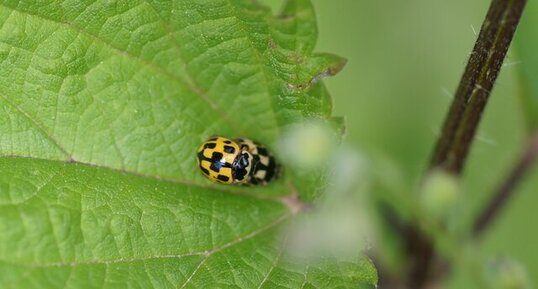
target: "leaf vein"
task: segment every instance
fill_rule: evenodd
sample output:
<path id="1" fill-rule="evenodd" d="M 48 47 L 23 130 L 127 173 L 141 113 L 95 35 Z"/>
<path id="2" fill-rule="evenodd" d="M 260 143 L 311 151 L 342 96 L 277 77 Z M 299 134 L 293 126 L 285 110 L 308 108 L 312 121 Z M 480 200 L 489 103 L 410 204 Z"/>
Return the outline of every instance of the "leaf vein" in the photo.
<path id="1" fill-rule="evenodd" d="M 66 160 L 70 159 L 70 155 L 67 151 L 52 135 L 48 133 L 46 129 L 41 126 L 31 115 L 13 103 L 0 93 L 0 99 L 1 99 L 9 106 L 15 111 L 16 111 L 22 116 L 28 120 L 35 128 L 49 140 L 49 142 L 53 144 L 59 150 L 65 155 L 66 159 Z"/>
<path id="2" fill-rule="evenodd" d="M 245 131 L 235 123 L 231 121 L 227 115 L 200 87 L 195 85 L 192 83 L 183 80 L 178 77 L 164 68 L 156 64 L 124 50 L 122 50 L 93 34 L 69 22 L 62 22 L 55 19 L 49 18 L 13 7 L 8 6 L 4 4 L 0 4 L 0 6 L 11 10 L 18 11 L 19 13 L 31 16 L 63 26 L 75 32 L 86 36 L 94 41 L 102 44 L 110 48 L 111 51 L 117 54 L 139 62 L 144 66 L 153 70 L 154 71 L 159 73 L 173 81 L 187 88 L 200 98 L 203 101 L 207 103 L 209 107 L 215 111 L 223 121 L 227 123 L 237 131 L 241 133 Z"/>
<path id="3" fill-rule="evenodd" d="M 243 242 L 251 239 L 261 234 L 282 223 L 291 216 L 289 213 L 285 213 L 273 221 L 245 235 L 236 238 L 220 246 L 207 250 L 195 252 L 189 252 L 182 254 L 178 254 L 155 256 L 149 256 L 133 258 L 122 258 L 107 260 L 94 260 L 79 262 L 74 261 L 72 262 L 25 263 L 19 263 L 7 260 L 0 260 L 0 261 L 16 265 L 20 265 L 32 268 L 63 267 L 75 267 L 89 265 L 106 265 L 122 263 L 142 262 L 146 261 L 162 259 L 179 259 L 191 256 L 204 256 L 206 260 L 212 255 Z"/>

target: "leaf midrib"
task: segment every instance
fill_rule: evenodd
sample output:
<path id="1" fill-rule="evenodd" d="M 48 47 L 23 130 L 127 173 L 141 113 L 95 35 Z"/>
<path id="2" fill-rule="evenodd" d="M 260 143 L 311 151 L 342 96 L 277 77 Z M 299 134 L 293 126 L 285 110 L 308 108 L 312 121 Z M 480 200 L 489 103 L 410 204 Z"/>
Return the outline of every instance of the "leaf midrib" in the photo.
<path id="1" fill-rule="evenodd" d="M 228 185 L 222 185 L 218 184 L 212 185 L 207 185 L 183 179 L 164 177 L 154 175 L 150 175 L 123 169 L 120 169 L 73 160 L 66 161 L 54 160 L 30 156 L 8 155 L 4 155 L 0 154 L 0 159 L 27 159 L 41 161 L 54 162 L 64 166 L 73 165 L 87 166 L 87 167 L 100 169 L 146 179 L 161 182 L 178 185 L 190 186 L 214 191 L 216 194 L 217 192 L 247 197 L 265 201 L 271 201 L 277 203 L 283 204 L 282 197 L 290 197 L 294 194 L 291 191 L 286 194 L 274 196 L 275 195 L 263 195 L 255 193 L 251 193 L 244 191 L 236 191 L 231 189 L 236 186 Z"/>

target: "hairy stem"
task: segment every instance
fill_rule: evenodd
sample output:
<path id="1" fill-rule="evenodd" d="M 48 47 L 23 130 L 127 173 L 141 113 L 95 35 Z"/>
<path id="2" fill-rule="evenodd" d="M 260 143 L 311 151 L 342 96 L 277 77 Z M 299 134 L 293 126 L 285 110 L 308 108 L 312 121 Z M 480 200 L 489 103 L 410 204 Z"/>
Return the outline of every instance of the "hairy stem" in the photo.
<path id="1" fill-rule="evenodd" d="M 441 167 L 449 172 L 459 174 L 463 167 L 483 111 L 487 103 L 489 96 L 499 72 L 519 21 L 527 0 L 493 0 L 486 17 L 482 25 L 481 30 L 461 80 L 443 127 L 442 133 L 438 141 L 430 164 L 431 168 Z"/>
<path id="2" fill-rule="evenodd" d="M 538 157 L 538 132 L 529 140 L 524 151 L 514 167 L 498 189 L 494 193 L 492 198 L 478 216 L 474 224 L 472 232 L 473 237 L 479 237 L 491 224 L 495 218 L 506 205 L 508 201 L 515 193 L 518 185 L 532 166 Z"/>
<path id="3" fill-rule="evenodd" d="M 458 87 L 453 101 L 445 121 L 441 136 L 439 138 L 430 163 L 429 169 L 441 168 L 451 173 L 458 175 L 462 172 L 468 152 L 474 138 L 480 119 L 500 70 L 526 3 L 526 0 L 492 0 L 487 14 L 478 37 Z M 425 233 L 418 229 L 419 234 L 415 235 L 413 239 L 408 241 L 417 244 L 410 253 L 412 260 L 409 284 L 409 288 L 424 288 L 437 277 L 434 271 L 438 264 L 443 262 L 438 257 L 432 239 Z"/>

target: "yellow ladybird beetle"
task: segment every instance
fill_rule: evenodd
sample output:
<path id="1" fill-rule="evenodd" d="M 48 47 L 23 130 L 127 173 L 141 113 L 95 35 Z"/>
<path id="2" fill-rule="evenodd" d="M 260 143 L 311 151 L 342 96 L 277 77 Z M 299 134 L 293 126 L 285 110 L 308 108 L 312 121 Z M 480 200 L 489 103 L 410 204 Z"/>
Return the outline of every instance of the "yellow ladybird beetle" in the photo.
<path id="1" fill-rule="evenodd" d="M 279 168 L 274 158 L 265 147 L 249 139 L 241 138 L 232 140 L 221 136 L 217 136 L 207 139 L 200 147 L 197 154 L 199 167 L 204 175 L 214 182 L 229 184 L 239 184 L 264 185 L 276 178 Z"/>

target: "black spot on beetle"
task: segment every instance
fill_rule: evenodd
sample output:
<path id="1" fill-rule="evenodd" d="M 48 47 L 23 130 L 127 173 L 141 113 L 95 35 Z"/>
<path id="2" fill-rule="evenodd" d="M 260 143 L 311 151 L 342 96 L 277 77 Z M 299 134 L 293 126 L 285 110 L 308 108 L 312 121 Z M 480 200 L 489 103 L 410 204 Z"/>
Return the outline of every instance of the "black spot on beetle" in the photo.
<path id="1" fill-rule="evenodd" d="M 229 181 L 229 177 L 224 175 L 218 175 L 217 179 L 221 181 L 225 182 Z"/>
<path id="2" fill-rule="evenodd" d="M 229 140 L 225 140 L 224 143 L 226 144 L 230 144 L 233 143 Z"/>
<path id="3" fill-rule="evenodd" d="M 251 185 L 256 185 L 260 184 L 259 180 L 255 178 L 251 178 L 249 182 L 250 182 Z"/>
<path id="4" fill-rule="evenodd" d="M 273 179 L 273 178 L 276 174 L 277 169 L 275 161 L 273 158 L 271 158 L 267 167 L 266 172 L 265 181 L 269 181 Z"/>
<path id="5" fill-rule="evenodd" d="M 210 172 L 205 168 L 201 166 L 200 167 L 200 168 L 204 174 L 209 176 Z"/>
<path id="6" fill-rule="evenodd" d="M 216 160 L 220 161 L 222 159 L 223 155 L 222 153 L 218 152 L 213 152 L 211 160 L 212 159 L 214 161 L 218 161 Z"/>
<path id="7" fill-rule="evenodd" d="M 214 149 L 216 147 L 216 143 L 206 143 L 204 146 L 204 148 Z"/>
<path id="8" fill-rule="evenodd" d="M 268 153 L 265 147 L 259 146 L 257 148 L 258 154 L 265 156 L 268 156 Z"/>
<path id="9" fill-rule="evenodd" d="M 219 152 L 213 152 L 211 160 L 211 164 L 210 169 L 215 172 L 219 172 L 222 165 L 221 160 L 223 156 L 223 154 Z"/>
<path id="10" fill-rule="evenodd" d="M 227 153 L 233 154 L 234 152 L 235 154 L 235 149 L 234 147 L 225 145 L 224 147 L 224 151 Z"/>
<path id="11" fill-rule="evenodd" d="M 201 162 L 204 161 L 212 162 L 212 159 L 210 158 L 205 157 L 203 153 L 203 151 L 201 151 L 197 154 L 200 165 L 201 165 Z"/>

